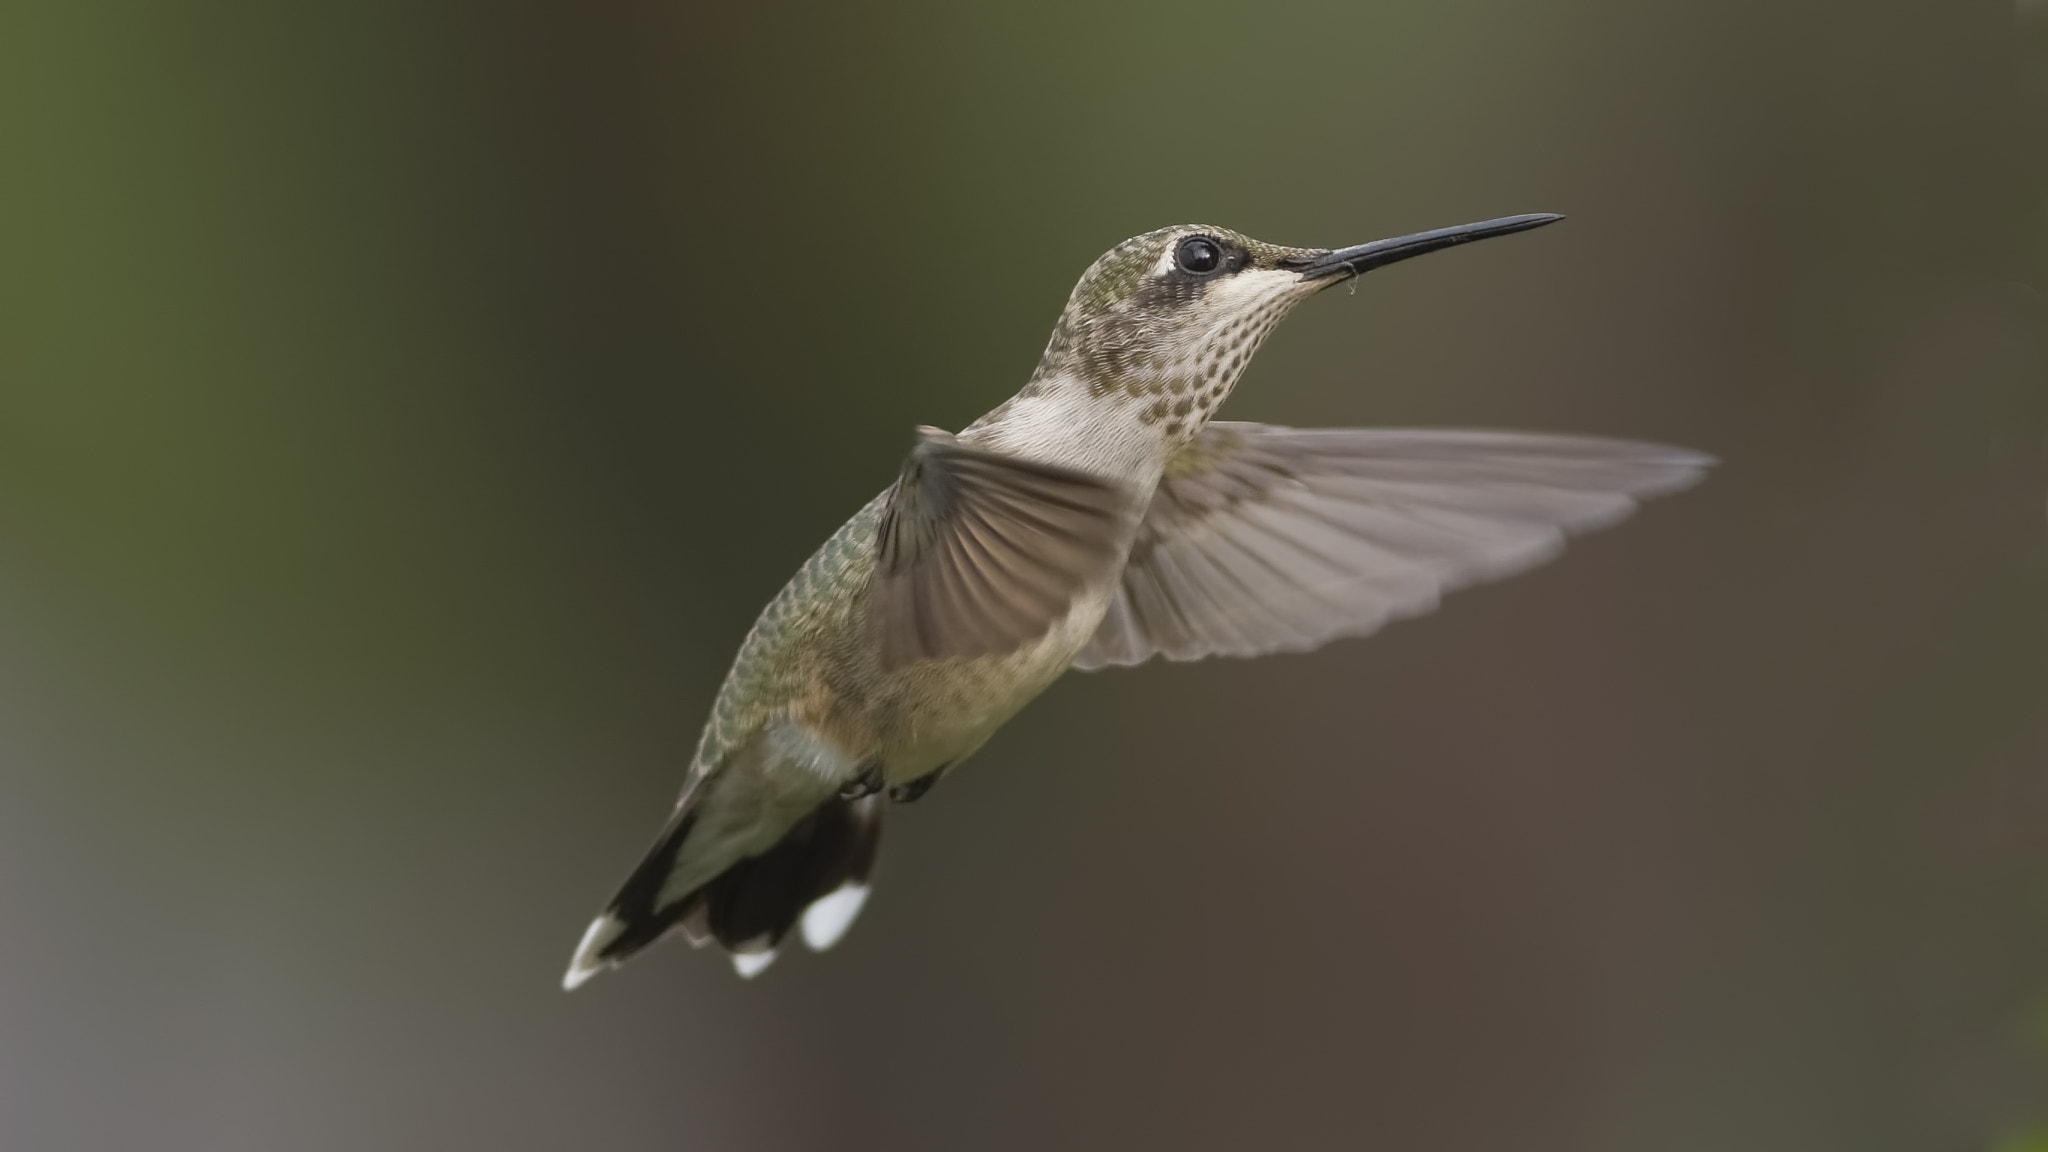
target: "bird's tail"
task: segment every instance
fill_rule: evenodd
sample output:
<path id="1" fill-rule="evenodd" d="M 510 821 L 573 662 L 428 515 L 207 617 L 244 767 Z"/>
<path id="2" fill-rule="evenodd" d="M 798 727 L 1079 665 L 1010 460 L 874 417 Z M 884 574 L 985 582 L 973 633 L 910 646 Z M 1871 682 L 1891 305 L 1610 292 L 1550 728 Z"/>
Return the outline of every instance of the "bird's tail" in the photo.
<path id="1" fill-rule="evenodd" d="M 571 990 L 601 970 L 615 966 L 679 927 L 696 947 L 712 941 L 727 951 L 741 976 L 753 976 L 773 961 L 785 936 L 800 923 L 802 939 L 816 952 L 830 947 L 846 930 L 864 903 L 880 834 L 881 796 L 827 800 L 795 818 L 777 838 L 773 813 L 754 798 L 721 794 L 729 789 L 745 790 L 745 784 L 723 773 L 686 796 L 650 851 L 584 937 L 563 982 Z"/>

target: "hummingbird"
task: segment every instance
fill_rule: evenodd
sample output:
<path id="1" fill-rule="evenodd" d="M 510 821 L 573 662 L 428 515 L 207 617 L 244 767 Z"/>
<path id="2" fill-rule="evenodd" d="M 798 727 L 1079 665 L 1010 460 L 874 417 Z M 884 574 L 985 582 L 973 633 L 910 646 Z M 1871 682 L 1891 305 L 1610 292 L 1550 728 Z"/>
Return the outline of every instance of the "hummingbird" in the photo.
<path id="1" fill-rule="evenodd" d="M 1701 453 L 1650 443 L 1509 431 L 1296 428 L 1212 419 L 1269 333 L 1298 303 L 1332 286 L 1417 255 L 1552 224 L 1560 215 L 1528 213 L 1333 249 L 1283 247 L 1204 224 L 1163 228 L 1121 242 L 1089 266 L 1072 292 L 1034 371 L 1017 394 L 956 433 L 921 427 L 895 481 L 828 539 L 759 615 L 716 698 L 676 805 L 653 845 L 581 939 L 563 983 L 570 990 L 673 932 L 723 948 L 745 978 L 767 968 L 793 930 L 816 952 L 839 940 L 866 902 L 885 805 L 916 801 L 1067 670 L 1305 651 L 1434 609 L 1442 591 L 1524 570 L 1555 555 L 1567 534 L 1615 523 L 1642 499 L 1691 485 L 1713 461 Z"/>

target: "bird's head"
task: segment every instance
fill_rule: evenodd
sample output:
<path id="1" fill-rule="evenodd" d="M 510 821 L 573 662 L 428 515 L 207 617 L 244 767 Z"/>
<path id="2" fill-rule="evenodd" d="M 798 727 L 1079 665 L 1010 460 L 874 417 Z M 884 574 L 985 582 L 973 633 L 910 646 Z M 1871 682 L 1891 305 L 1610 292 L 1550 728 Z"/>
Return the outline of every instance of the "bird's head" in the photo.
<path id="1" fill-rule="evenodd" d="M 1077 283 L 1024 397 L 1047 388 L 1085 388 L 1094 397 L 1145 400 L 1144 416 L 1173 438 L 1199 428 L 1229 392 L 1263 339 L 1299 300 L 1375 268 L 1464 242 L 1531 229 L 1561 218 L 1551 214 L 1532 214 L 1467 224 L 1336 249 L 1291 248 L 1262 242 L 1225 228 L 1197 225 L 1168 227 L 1126 240 L 1097 259 Z"/>

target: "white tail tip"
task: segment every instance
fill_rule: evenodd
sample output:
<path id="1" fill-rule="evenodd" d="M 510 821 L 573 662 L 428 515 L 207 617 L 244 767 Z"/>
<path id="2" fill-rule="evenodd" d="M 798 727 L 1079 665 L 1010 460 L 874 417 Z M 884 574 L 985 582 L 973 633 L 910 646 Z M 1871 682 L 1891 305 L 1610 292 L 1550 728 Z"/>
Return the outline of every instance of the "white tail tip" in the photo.
<path id="1" fill-rule="evenodd" d="M 563 990 L 571 991 L 612 965 L 598 956 L 603 948 L 618 936 L 624 925 L 607 914 L 599 916 L 588 928 L 563 979 Z"/>
<path id="2" fill-rule="evenodd" d="M 865 884 L 848 883 L 810 904 L 801 917 L 801 932 L 806 944 L 814 951 L 821 952 L 831 947 L 841 939 L 861 910 L 870 890 Z"/>

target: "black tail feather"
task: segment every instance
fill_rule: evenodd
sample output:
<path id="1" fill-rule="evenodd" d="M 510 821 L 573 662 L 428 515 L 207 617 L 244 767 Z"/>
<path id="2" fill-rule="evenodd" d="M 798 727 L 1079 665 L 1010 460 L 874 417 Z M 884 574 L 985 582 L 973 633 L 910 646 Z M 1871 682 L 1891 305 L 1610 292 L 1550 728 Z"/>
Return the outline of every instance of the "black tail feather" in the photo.
<path id="1" fill-rule="evenodd" d="M 695 946 L 714 941 L 731 953 L 772 953 L 813 902 L 848 886 L 864 886 L 873 866 L 878 847 L 882 796 L 853 799 L 829 799 L 797 822 L 767 852 L 739 860 L 689 894 L 663 902 L 663 891 L 696 824 L 695 806 L 686 805 L 628 879 L 606 911 L 617 927 L 593 957 L 607 966 L 617 964 L 679 928 Z"/>
<path id="2" fill-rule="evenodd" d="M 769 852 L 740 861 L 699 890 L 707 911 L 705 923 L 712 938 L 728 951 L 747 952 L 774 950 L 812 903 L 848 884 L 864 884 L 876 855 L 880 822 L 880 797 L 867 797 L 856 800 L 831 799 L 800 821 Z"/>

